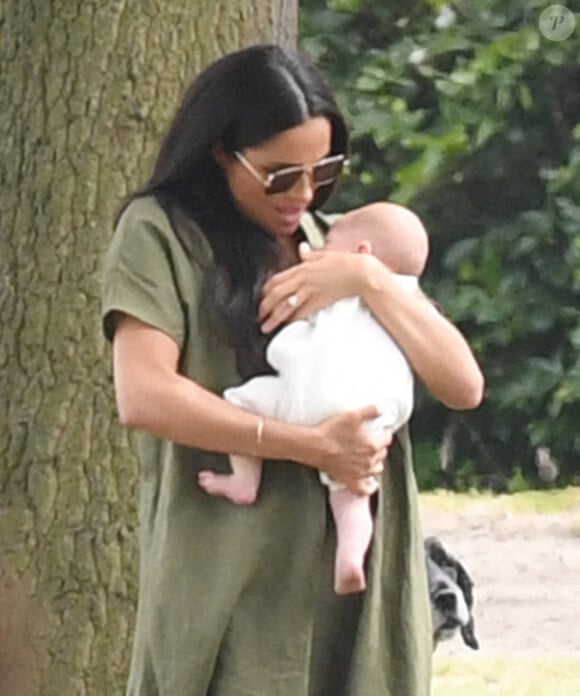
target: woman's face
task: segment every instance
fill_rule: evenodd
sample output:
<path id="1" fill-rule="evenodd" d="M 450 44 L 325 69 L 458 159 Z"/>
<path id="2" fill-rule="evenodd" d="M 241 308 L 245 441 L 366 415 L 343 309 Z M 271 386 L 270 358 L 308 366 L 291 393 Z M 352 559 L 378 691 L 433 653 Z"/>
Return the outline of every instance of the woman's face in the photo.
<path id="1" fill-rule="evenodd" d="M 219 161 L 225 173 L 231 193 L 239 209 L 249 218 L 272 234 L 279 237 L 291 236 L 296 232 L 302 215 L 308 207 L 315 194 L 310 175 L 305 172 L 291 189 L 281 193 L 267 194 L 263 184 L 235 157 L 219 156 Z M 324 117 L 313 117 L 300 125 L 283 132 L 257 147 L 247 148 L 241 153 L 246 160 L 264 179 L 272 172 L 288 166 L 314 164 L 329 154 L 331 143 L 331 123 Z"/>

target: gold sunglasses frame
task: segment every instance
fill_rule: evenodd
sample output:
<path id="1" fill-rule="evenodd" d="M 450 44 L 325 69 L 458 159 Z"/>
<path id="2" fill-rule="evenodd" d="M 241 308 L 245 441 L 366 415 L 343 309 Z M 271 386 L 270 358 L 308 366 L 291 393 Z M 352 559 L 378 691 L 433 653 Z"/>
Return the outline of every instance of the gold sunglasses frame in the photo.
<path id="1" fill-rule="evenodd" d="M 265 177 L 250 163 L 240 151 L 234 151 L 234 156 L 264 187 L 266 194 L 270 194 L 283 193 L 291 189 L 298 181 L 300 177 L 289 187 L 280 191 L 271 191 L 272 185 L 276 178 L 282 175 L 290 173 L 308 173 L 312 184 L 315 188 L 330 184 L 337 180 L 344 170 L 349 165 L 349 161 L 344 154 L 331 155 L 316 162 L 311 164 L 299 165 L 294 165 L 282 168 L 269 174 Z M 342 162 L 342 168 L 335 177 L 319 182 L 315 181 L 313 175 L 314 167 L 323 166 L 333 162 Z"/>

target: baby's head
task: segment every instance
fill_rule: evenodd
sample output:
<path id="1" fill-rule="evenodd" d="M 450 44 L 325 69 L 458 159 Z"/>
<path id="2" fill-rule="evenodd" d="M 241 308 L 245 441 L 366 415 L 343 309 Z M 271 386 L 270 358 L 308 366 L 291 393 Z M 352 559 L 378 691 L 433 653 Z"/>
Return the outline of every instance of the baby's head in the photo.
<path id="1" fill-rule="evenodd" d="M 369 252 L 378 258 L 392 271 L 400 274 L 420 276 L 424 269 L 428 254 L 428 238 L 424 226 L 416 215 L 406 208 L 392 203 L 377 202 L 345 214 L 332 225 L 327 234 L 325 248 L 328 250 L 354 253 Z"/>

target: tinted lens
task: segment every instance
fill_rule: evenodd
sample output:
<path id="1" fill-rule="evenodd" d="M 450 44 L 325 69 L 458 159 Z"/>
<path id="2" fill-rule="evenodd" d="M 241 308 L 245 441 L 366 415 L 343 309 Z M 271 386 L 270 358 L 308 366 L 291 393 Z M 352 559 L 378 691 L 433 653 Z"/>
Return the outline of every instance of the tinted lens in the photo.
<path id="1" fill-rule="evenodd" d="M 323 160 L 312 167 L 312 182 L 314 186 L 327 185 L 335 181 L 342 171 L 344 163 L 344 156 L 334 156 L 334 157 Z M 303 174 L 309 168 L 297 166 L 283 169 L 273 173 L 270 177 L 270 183 L 266 191 L 269 194 L 283 193 L 289 190 L 296 184 Z"/>
<path id="2" fill-rule="evenodd" d="M 314 184 L 319 185 L 329 184 L 336 180 L 336 178 L 340 175 L 343 168 L 343 159 L 337 161 L 321 162 L 313 167 L 313 180 Z"/>
<path id="3" fill-rule="evenodd" d="M 268 190 L 267 188 L 267 193 L 272 194 L 280 193 L 288 191 L 295 185 L 304 172 L 300 169 L 295 169 L 291 171 L 285 171 L 275 172 L 272 176 Z"/>

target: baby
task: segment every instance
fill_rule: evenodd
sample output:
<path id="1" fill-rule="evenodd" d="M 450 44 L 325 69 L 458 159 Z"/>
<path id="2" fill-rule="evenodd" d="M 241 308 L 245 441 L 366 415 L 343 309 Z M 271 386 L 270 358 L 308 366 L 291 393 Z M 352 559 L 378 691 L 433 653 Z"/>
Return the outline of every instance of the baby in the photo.
<path id="1" fill-rule="evenodd" d="M 382 325 L 377 322 L 359 297 L 347 297 L 303 320 L 291 322 L 279 332 L 269 344 L 266 355 L 269 364 L 277 371 L 276 375 L 257 376 L 239 387 L 227 389 L 223 398 L 236 405 L 268 417 L 303 425 L 313 425 L 345 411 L 376 405 L 381 415 L 367 424 L 368 430 L 389 429 L 395 432 L 410 418 L 413 404 L 413 376 L 406 358 Z M 376 203 L 344 215 L 330 227 L 326 240 L 325 250 L 355 253 L 372 253 L 394 273 L 394 277 L 408 292 L 419 292 L 418 278 L 425 265 L 428 247 L 426 233 L 419 219 L 407 209 L 389 203 Z M 321 480 L 329 489 L 329 500 L 337 531 L 334 588 L 339 595 L 365 590 L 364 558 L 372 537 L 373 523 L 368 496 L 357 495 L 321 472 Z M 260 485 L 262 461 L 254 457 L 230 455 L 232 474 L 218 474 L 208 471 L 199 472 L 199 483 L 209 494 L 224 496 L 239 504 L 254 503 Z M 378 480 L 371 479 L 367 488 L 369 495 L 378 490 Z"/>

